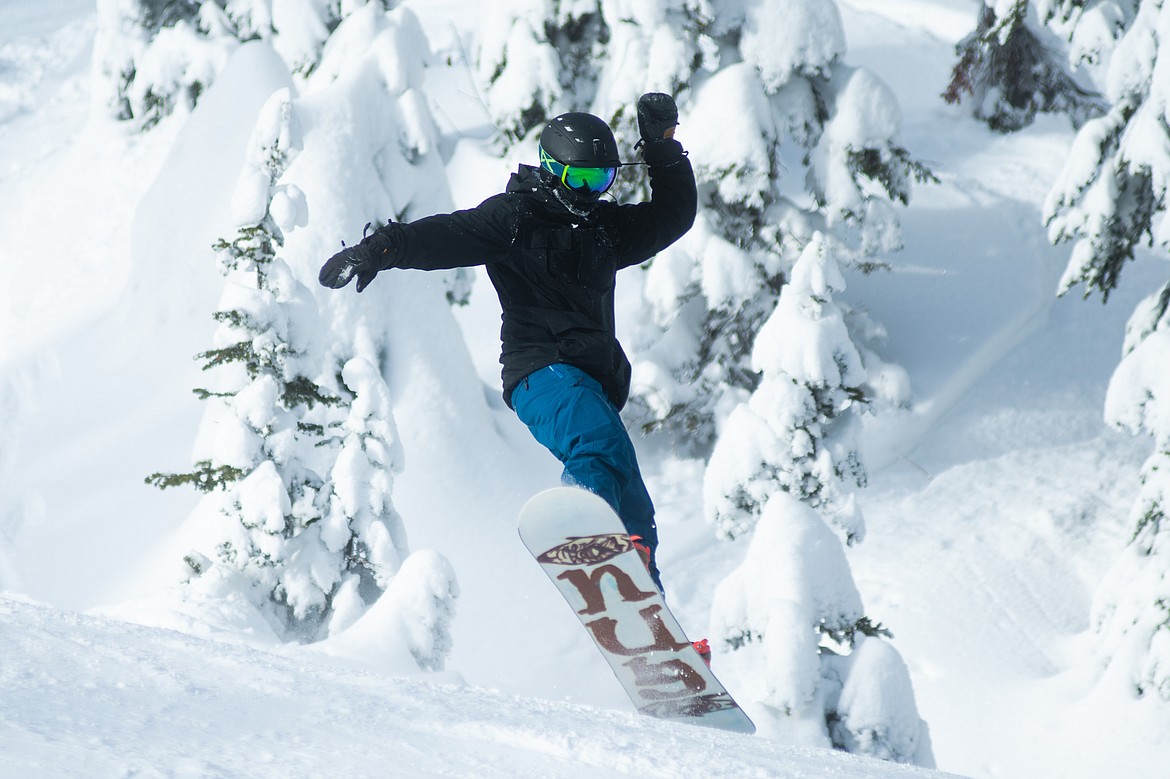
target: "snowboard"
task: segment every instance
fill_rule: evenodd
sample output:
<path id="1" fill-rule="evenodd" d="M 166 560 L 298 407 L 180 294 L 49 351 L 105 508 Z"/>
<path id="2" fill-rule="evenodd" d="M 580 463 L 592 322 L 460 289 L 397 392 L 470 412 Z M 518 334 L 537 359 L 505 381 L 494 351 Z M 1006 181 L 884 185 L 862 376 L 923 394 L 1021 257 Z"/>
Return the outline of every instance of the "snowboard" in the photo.
<path id="1" fill-rule="evenodd" d="M 619 518 L 602 498 L 582 489 L 561 486 L 537 494 L 521 510 L 518 529 L 523 542 L 575 612 L 639 713 L 656 718 L 686 722 L 746 734 L 754 733 L 756 728 L 701 658 L 666 605 Z"/>

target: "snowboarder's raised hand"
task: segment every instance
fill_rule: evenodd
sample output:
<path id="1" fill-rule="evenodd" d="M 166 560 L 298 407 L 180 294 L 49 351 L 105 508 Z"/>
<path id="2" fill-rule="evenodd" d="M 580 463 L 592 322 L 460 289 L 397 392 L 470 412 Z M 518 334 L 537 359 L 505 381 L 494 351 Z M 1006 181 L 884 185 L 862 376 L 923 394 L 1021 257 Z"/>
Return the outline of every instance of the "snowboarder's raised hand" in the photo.
<path id="1" fill-rule="evenodd" d="M 685 154 L 681 145 L 674 137 L 675 128 L 678 123 L 678 109 L 672 96 L 662 93 L 645 93 L 639 99 L 637 105 L 638 126 L 641 139 L 635 148 L 641 147 L 643 159 L 652 167 L 668 167 L 677 163 Z"/>
<path id="2" fill-rule="evenodd" d="M 642 141 L 648 143 L 659 140 L 673 138 L 674 130 L 678 123 L 678 110 L 674 99 L 669 95 L 662 93 L 645 93 L 639 99 L 637 105 L 637 112 L 639 131 Z"/>
<path id="3" fill-rule="evenodd" d="M 360 294 L 373 280 L 377 273 L 393 265 L 390 242 L 380 233 L 376 231 L 366 237 L 357 245 L 346 247 L 331 257 L 322 267 L 319 274 L 319 282 L 325 287 L 339 289 L 347 285 L 352 278 L 357 277 L 356 291 Z"/>

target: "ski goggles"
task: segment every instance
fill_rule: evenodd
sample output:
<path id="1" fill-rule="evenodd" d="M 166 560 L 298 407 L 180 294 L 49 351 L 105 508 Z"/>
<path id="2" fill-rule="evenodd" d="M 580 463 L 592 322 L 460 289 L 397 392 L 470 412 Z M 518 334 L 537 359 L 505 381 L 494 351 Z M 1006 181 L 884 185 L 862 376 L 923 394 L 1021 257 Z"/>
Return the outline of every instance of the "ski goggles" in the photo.
<path id="1" fill-rule="evenodd" d="M 574 190 L 581 190 L 598 193 L 602 193 L 609 189 L 615 181 L 618 169 L 614 167 L 582 167 L 562 164 L 554 159 L 541 147 L 539 150 L 541 167 L 554 175 L 568 188 Z"/>

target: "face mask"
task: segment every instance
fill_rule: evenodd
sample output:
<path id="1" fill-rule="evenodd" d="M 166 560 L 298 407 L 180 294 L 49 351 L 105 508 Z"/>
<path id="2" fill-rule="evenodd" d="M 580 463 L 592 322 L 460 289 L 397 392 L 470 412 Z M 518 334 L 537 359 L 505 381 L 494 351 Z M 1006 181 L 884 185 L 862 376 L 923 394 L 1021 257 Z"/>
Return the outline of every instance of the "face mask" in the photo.
<path id="1" fill-rule="evenodd" d="M 578 217 L 584 218 L 588 216 L 600 198 L 600 193 L 582 192 L 573 191 L 561 186 L 554 185 L 550 188 L 553 195 L 569 212 Z"/>

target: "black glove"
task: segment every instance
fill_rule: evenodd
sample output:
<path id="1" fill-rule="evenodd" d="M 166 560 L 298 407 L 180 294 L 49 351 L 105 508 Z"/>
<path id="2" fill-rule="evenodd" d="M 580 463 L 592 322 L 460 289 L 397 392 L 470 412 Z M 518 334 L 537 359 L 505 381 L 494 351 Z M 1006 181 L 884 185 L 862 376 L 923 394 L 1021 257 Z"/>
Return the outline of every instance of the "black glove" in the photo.
<path id="1" fill-rule="evenodd" d="M 645 93 L 639 99 L 637 105 L 638 126 L 642 142 L 647 143 L 673 137 L 674 127 L 678 125 L 678 109 L 672 96 L 662 93 Z"/>
<path id="2" fill-rule="evenodd" d="M 355 246 L 345 247 L 325 262 L 319 274 L 319 281 L 322 286 L 335 289 L 339 289 L 347 285 L 352 278 L 357 277 L 356 289 L 359 294 L 372 282 L 378 272 L 393 266 L 392 243 L 382 231 L 374 231 Z"/>

